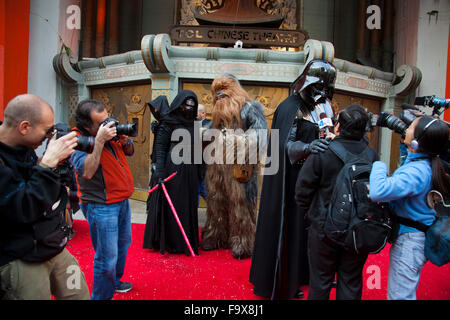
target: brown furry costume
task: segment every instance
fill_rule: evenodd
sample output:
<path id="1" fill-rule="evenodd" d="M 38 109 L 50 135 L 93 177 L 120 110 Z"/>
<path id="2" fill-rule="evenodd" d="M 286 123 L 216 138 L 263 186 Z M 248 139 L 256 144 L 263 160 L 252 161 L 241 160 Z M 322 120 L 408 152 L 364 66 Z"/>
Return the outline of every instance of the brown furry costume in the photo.
<path id="1" fill-rule="evenodd" d="M 259 132 L 258 139 L 267 139 L 268 129 L 262 105 L 255 101 L 251 101 L 249 95 L 240 85 L 238 80 L 233 75 L 223 75 L 216 78 L 212 84 L 212 92 L 214 99 L 212 114 L 212 128 L 226 131 L 226 139 L 224 145 L 224 164 L 208 164 L 205 178 L 207 194 L 207 220 L 202 233 L 202 249 L 207 250 L 222 248 L 231 248 L 233 257 L 240 259 L 251 257 L 253 246 L 256 221 L 258 176 L 260 175 L 260 164 L 248 164 L 249 150 L 254 151 L 257 147 L 254 140 L 250 139 L 245 132 L 249 129 L 267 129 Z M 246 164 L 238 167 L 226 161 L 226 152 L 229 152 L 229 144 L 234 138 L 246 144 Z M 239 167 L 251 171 L 250 179 L 245 182 L 239 182 L 236 178 L 234 173 Z M 242 129 L 241 134 L 230 132 L 230 129 Z M 237 162 L 236 151 L 232 155 L 235 164 Z M 237 141 L 234 146 L 236 150 Z M 221 142 L 225 140 L 217 139 Z"/>

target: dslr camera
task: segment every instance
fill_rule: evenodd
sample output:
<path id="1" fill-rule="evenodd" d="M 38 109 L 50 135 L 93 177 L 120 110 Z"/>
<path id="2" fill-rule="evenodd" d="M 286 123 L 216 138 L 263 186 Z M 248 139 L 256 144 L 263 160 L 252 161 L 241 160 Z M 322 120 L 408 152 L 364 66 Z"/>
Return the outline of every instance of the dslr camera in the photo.
<path id="1" fill-rule="evenodd" d="M 136 123 L 126 124 L 119 124 L 118 120 L 114 118 L 107 118 L 103 123 L 104 126 L 110 122 L 114 122 L 114 126 L 116 127 L 117 135 L 124 135 L 134 137 L 136 137 L 138 128 Z M 114 141 L 118 140 L 117 136 L 112 139 Z"/>
<path id="2" fill-rule="evenodd" d="M 67 159 L 62 162 L 56 167 L 55 172 L 60 175 L 61 181 L 64 185 L 69 186 L 73 178 L 73 167 Z M 77 136 L 77 145 L 74 149 L 88 153 L 92 153 L 94 146 L 95 141 L 93 137 L 81 136 Z M 54 126 L 56 137 L 58 139 L 63 136 L 72 132 L 70 126 L 64 123 L 59 123 Z"/>

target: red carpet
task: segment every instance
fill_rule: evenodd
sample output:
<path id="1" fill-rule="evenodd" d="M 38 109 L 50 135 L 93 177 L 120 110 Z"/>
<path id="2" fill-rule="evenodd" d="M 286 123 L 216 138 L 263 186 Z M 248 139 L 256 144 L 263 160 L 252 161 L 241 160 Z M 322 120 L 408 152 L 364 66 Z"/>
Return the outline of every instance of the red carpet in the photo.
<path id="1" fill-rule="evenodd" d="M 132 224 L 133 242 L 129 250 L 125 274 L 122 280 L 134 283 L 134 289 L 127 293 L 115 294 L 114 300 L 257 300 L 261 298 L 253 294 L 253 287 L 248 280 L 251 259 L 239 261 L 231 257 L 231 250 L 201 251 L 199 256 L 194 257 L 178 254 L 169 254 L 161 255 L 160 253 L 142 249 L 142 242 L 144 230 L 144 224 Z M 363 300 L 386 300 L 389 245 L 382 252 L 376 255 L 370 255 L 365 267 L 364 279 Z M 439 268 L 428 262 L 423 270 L 417 294 L 417 298 L 421 300 L 450 300 L 450 264 Z M 85 275 L 90 291 L 92 287 L 93 263 L 94 252 L 90 240 L 87 222 L 83 221 L 75 221 L 74 226 L 76 234 L 70 242 L 68 249 L 78 260 L 81 268 Z M 335 299 L 334 289 L 330 298 Z M 307 286 L 302 288 L 307 294 Z"/>

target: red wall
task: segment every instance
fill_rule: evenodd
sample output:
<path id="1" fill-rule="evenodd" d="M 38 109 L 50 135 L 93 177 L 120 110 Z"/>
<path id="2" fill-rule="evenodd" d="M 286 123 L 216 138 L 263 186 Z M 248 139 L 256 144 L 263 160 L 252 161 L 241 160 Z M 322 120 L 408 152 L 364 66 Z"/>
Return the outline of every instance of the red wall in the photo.
<path id="1" fill-rule="evenodd" d="M 27 93 L 28 63 L 29 35 L 30 5 L 30 0 L 0 0 L 0 120 L 3 120 L 3 111 L 9 101 L 18 94 Z"/>

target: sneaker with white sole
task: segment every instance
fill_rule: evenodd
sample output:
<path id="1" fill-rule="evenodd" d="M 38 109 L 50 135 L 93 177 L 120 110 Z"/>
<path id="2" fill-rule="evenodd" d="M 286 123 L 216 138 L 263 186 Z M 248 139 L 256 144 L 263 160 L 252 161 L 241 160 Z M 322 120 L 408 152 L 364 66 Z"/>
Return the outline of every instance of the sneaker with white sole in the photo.
<path id="1" fill-rule="evenodd" d="M 119 287 L 118 285 L 115 289 L 115 292 L 124 293 L 130 291 L 133 287 L 132 283 L 126 282 L 120 282 Z"/>

